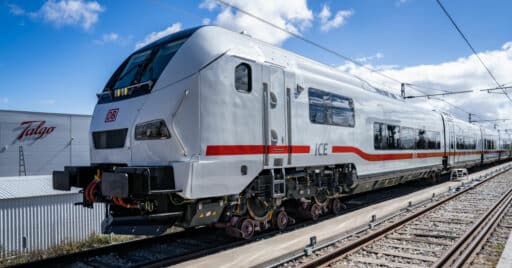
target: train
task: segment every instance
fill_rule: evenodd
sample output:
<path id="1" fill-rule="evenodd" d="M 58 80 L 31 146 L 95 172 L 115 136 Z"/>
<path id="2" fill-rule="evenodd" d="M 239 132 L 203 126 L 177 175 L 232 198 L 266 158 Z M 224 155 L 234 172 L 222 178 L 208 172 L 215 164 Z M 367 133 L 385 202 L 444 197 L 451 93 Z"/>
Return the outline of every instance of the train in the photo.
<path id="1" fill-rule="evenodd" d="M 53 171 L 53 188 L 67 191 L 74 187 L 82 188 L 84 207 L 92 207 L 94 203 L 105 203 L 107 210 L 101 227 L 104 233 L 159 235 L 175 225 L 187 229 L 202 226 L 224 227 L 229 234 L 247 239 L 256 232 L 272 228 L 282 230 L 299 218 L 316 219 L 323 214 L 343 212 L 345 197 L 418 179 L 434 181 L 444 172 L 460 167 L 468 167 L 511 159 L 512 137 L 507 133 L 465 122 L 445 113 L 422 108 L 386 91 L 367 86 L 358 79 L 339 70 L 256 39 L 245 33 L 237 33 L 218 26 L 202 26 L 171 34 L 135 51 L 119 66 L 100 93 L 92 117 L 89 136 L 91 165 L 85 166 L 66 166 L 63 171 Z"/>

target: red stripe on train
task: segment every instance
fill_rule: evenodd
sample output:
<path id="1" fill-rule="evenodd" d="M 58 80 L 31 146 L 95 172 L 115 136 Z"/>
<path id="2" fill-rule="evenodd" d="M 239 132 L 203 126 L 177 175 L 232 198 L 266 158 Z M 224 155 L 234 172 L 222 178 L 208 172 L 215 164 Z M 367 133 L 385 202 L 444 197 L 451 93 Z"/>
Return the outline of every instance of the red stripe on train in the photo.
<path id="1" fill-rule="evenodd" d="M 275 146 L 253 145 L 208 145 L 206 151 L 206 156 L 225 155 L 237 155 L 260 154 L 265 154 L 265 146 L 267 149 L 269 154 L 285 154 L 289 153 L 289 147 L 285 145 L 283 146 Z M 308 154 L 310 151 L 310 146 L 306 145 L 292 145 L 291 148 L 291 153 L 296 154 Z"/>
<path id="2" fill-rule="evenodd" d="M 412 159 L 413 157 L 413 153 L 383 154 L 369 154 L 363 151 L 358 148 L 350 146 L 333 146 L 332 149 L 332 153 L 353 153 L 364 159 L 368 161 L 378 161 L 395 160 Z"/>
<path id="3" fill-rule="evenodd" d="M 206 151 L 206 156 L 238 155 L 263 154 L 268 150 L 268 154 L 285 154 L 289 153 L 288 149 L 289 147 L 285 145 L 274 146 L 254 145 L 208 145 Z M 357 155 L 363 159 L 370 161 L 404 160 L 408 159 L 421 158 L 441 157 L 446 156 L 444 152 L 428 152 L 406 153 L 371 154 L 363 151 L 356 147 L 350 146 L 332 146 L 332 153 L 352 153 Z M 310 154 L 310 146 L 306 145 L 293 145 L 291 148 L 291 154 Z M 447 152 L 446 155 L 452 156 L 459 155 L 468 155 L 481 154 L 481 151 L 460 151 L 456 152 Z M 498 150 L 494 151 L 484 151 L 485 154 L 492 153 L 506 152 L 503 150 Z"/>

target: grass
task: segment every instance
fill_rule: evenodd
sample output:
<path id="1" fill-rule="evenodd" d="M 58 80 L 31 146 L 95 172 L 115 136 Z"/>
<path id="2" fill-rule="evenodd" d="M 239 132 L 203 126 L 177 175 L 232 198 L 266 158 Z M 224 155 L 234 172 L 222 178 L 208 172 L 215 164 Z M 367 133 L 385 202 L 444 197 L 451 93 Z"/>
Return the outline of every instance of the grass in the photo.
<path id="1" fill-rule="evenodd" d="M 92 234 L 88 239 L 79 242 L 63 241 L 58 245 L 45 250 L 36 250 L 22 253 L 20 252 L 14 252 L 9 255 L 14 257 L 0 258 L 0 267 L 8 266 L 18 264 L 34 261 L 60 255 L 72 253 L 107 245 L 133 240 L 141 237 L 140 236 L 124 235 L 106 235 Z M 0 251 L 6 250 L 0 244 Z"/>

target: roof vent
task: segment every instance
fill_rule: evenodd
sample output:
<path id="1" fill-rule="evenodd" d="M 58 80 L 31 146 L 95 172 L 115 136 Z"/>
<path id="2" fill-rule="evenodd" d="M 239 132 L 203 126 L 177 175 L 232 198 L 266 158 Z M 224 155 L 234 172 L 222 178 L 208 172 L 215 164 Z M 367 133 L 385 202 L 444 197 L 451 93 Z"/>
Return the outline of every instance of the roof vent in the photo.
<path id="1" fill-rule="evenodd" d="M 252 37 L 246 30 L 242 30 L 240 33 L 240 34 L 245 35 L 251 37 Z"/>

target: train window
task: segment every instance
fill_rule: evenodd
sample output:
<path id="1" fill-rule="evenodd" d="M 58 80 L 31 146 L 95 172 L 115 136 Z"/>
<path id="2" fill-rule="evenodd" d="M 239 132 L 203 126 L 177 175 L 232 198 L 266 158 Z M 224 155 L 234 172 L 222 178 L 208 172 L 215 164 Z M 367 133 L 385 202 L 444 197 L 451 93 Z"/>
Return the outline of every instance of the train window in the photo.
<path id="1" fill-rule="evenodd" d="M 467 136 L 461 137 L 463 136 L 458 136 L 457 139 L 457 144 L 456 148 L 458 149 L 465 150 L 475 150 L 476 148 L 476 139 Z"/>
<path id="2" fill-rule="evenodd" d="M 484 139 L 485 150 L 486 149 L 490 149 L 492 150 L 496 149 L 496 144 L 494 140 L 492 140 Z"/>
<path id="3" fill-rule="evenodd" d="M 384 124 L 375 122 L 374 125 L 374 148 L 377 149 L 382 149 L 383 139 L 386 135 L 384 132 L 385 132 Z"/>
<path id="4" fill-rule="evenodd" d="M 376 149 L 387 150 L 400 149 L 400 126 L 388 125 L 383 123 L 379 123 L 375 122 L 374 125 L 374 148 Z"/>
<path id="5" fill-rule="evenodd" d="M 456 149 L 465 149 L 464 142 L 464 138 L 460 136 L 457 136 L 456 139 Z"/>
<path id="6" fill-rule="evenodd" d="M 427 149 L 439 149 L 441 148 L 440 141 L 440 134 L 439 132 L 431 131 L 426 131 L 427 143 Z"/>
<path id="7" fill-rule="evenodd" d="M 355 123 L 355 117 L 353 100 L 349 98 L 312 88 L 310 88 L 308 93 L 309 99 L 309 112 L 310 120 L 312 123 L 332 125 L 350 127 L 354 127 Z"/>
<path id="8" fill-rule="evenodd" d="M 327 114 L 326 107 L 325 103 L 329 101 L 329 95 L 324 92 L 310 88 L 309 93 L 309 109 L 310 121 L 314 123 L 321 124 L 327 124 Z"/>
<path id="9" fill-rule="evenodd" d="M 420 130 L 417 130 L 416 148 L 417 149 L 427 149 L 427 140 L 426 131 L 424 130 L 418 129 Z"/>
<path id="10" fill-rule="evenodd" d="M 175 55 L 178 50 L 187 39 L 182 39 L 177 41 L 170 43 L 162 47 L 154 57 L 154 58 L 146 68 L 142 76 L 141 81 L 150 81 L 148 80 L 156 81 L 160 75 L 163 71 L 163 70 L 168 64 L 171 58 Z"/>
<path id="11" fill-rule="evenodd" d="M 241 63 L 235 67 L 235 86 L 236 90 L 241 92 L 250 93 L 251 91 L 251 85 L 252 81 L 251 72 L 251 68 L 249 64 L 245 63 Z"/>
<path id="12" fill-rule="evenodd" d="M 332 119 L 331 123 L 335 125 L 342 126 L 353 127 L 355 124 L 354 112 L 354 108 L 352 99 L 337 95 L 331 94 L 331 106 L 330 108 Z"/>
<path id="13" fill-rule="evenodd" d="M 400 132 L 400 149 L 410 150 L 414 150 L 415 148 L 415 142 L 416 136 L 415 131 L 413 128 L 407 127 L 401 127 Z"/>
<path id="14" fill-rule="evenodd" d="M 466 149 L 475 150 L 476 148 L 476 140 L 474 138 L 470 137 L 464 137 L 465 150 Z"/>

